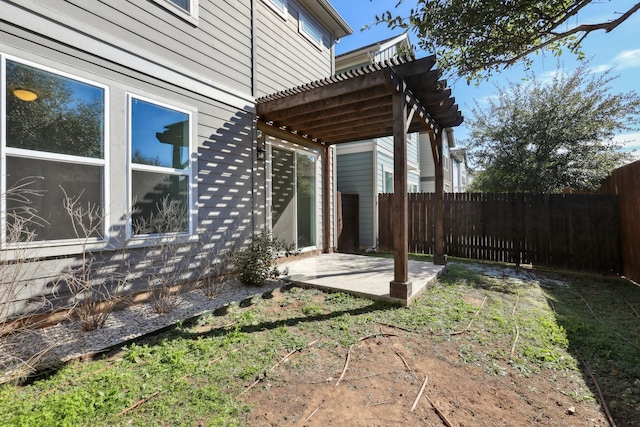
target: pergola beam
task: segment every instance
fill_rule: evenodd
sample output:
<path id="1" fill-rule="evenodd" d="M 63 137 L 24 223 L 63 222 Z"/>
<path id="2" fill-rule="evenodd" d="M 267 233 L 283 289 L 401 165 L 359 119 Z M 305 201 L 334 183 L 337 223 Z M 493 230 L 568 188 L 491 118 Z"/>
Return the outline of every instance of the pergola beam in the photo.
<path id="1" fill-rule="evenodd" d="M 296 96 L 279 98 L 268 102 L 261 114 L 263 114 L 268 118 L 270 111 L 285 110 L 325 101 L 331 99 L 339 99 L 354 92 L 363 91 L 368 91 L 379 87 L 384 84 L 385 77 L 382 73 L 361 75 L 345 81 L 341 81 L 334 85 L 321 86 L 297 93 Z"/>
<path id="2" fill-rule="evenodd" d="M 260 120 L 267 121 L 284 121 L 293 120 L 297 117 L 337 108 L 350 109 L 352 105 L 358 106 L 363 102 L 375 100 L 384 97 L 388 97 L 390 93 L 387 87 L 383 86 L 352 92 L 348 95 L 341 97 L 328 98 L 318 101 L 294 107 L 279 108 L 271 103 L 277 101 L 271 101 L 260 106 L 259 111 Z"/>
<path id="3" fill-rule="evenodd" d="M 319 119 L 314 122 L 306 122 L 300 123 L 296 122 L 292 122 L 293 127 L 312 133 L 317 131 L 326 132 L 329 130 L 348 129 L 353 127 L 353 123 L 361 113 L 348 113 L 341 116 L 324 119 Z M 367 111 L 367 116 L 366 121 L 362 121 L 362 123 L 375 123 L 380 120 L 384 120 L 390 116 L 392 112 L 391 108 L 383 105 Z"/>
<path id="4" fill-rule="evenodd" d="M 328 108 L 324 110 L 321 118 L 318 118 L 317 112 L 310 113 L 302 115 L 289 117 L 289 120 L 294 121 L 297 125 L 302 126 L 314 125 L 321 121 L 335 120 L 336 122 L 344 120 L 345 118 L 353 120 L 369 116 L 374 110 L 383 109 L 390 112 L 392 111 L 388 101 L 390 95 L 386 93 L 381 97 L 355 102 L 351 104 L 348 110 L 349 112 L 345 114 L 345 109 L 343 104 L 333 108 Z"/>

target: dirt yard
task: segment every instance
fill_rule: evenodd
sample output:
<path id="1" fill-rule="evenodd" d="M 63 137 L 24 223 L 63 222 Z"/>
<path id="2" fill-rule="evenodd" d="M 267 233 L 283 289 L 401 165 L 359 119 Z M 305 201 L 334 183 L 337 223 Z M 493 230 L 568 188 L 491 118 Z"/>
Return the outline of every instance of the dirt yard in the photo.
<path id="1" fill-rule="evenodd" d="M 484 372 L 482 367 L 463 362 L 459 343 L 445 339 L 434 341 L 380 324 L 380 335 L 367 337 L 353 346 L 346 354 L 338 349 L 331 351 L 312 345 L 293 355 L 273 372 L 266 372 L 263 381 L 244 395 L 243 399 L 254 407 L 247 422 L 253 426 L 493 426 L 608 426 L 607 419 L 598 404 L 588 399 L 577 403 L 569 394 L 581 395 L 584 391 L 579 371 L 562 372 L 544 369 L 531 375 L 518 371 L 518 366 L 498 365 L 490 372 Z M 426 385 L 420 393 L 426 378 Z"/>

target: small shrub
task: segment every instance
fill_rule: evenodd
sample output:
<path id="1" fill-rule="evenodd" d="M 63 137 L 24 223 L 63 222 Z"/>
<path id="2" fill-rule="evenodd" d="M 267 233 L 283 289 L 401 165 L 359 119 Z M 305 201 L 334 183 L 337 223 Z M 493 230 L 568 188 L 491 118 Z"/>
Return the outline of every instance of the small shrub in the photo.
<path id="1" fill-rule="evenodd" d="M 281 276 L 287 274 L 288 268 L 280 269 L 275 261 L 280 257 L 285 256 L 298 255 L 294 244 L 290 244 L 282 239 L 272 237 L 268 231 L 264 230 L 259 234 L 254 235 L 249 245 L 243 248 L 232 250 L 230 254 L 230 258 L 233 269 L 243 284 L 247 285 L 260 286 L 269 278 L 276 278 Z"/>

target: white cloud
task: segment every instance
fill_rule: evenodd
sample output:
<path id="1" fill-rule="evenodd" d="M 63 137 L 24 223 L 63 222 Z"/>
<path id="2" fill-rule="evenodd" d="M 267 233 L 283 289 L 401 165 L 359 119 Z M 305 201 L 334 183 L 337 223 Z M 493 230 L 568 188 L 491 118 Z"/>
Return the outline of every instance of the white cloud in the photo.
<path id="1" fill-rule="evenodd" d="M 562 69 L 555 69 L 557 70 L 553 70 L 547 71 L 538 76 L 538 82 L 544 85 L 548 85 L 552 83 L 557 78 L 561 75 L 566 75 L 566 72 Z"/>
<path id="2" fill-rule="evenodd" d="M 590 68 L 589 71 L 591 73 L 597 74 L 602 73 L 612 68 L 610 65 L 606 64 L 600 64 L 602 65 L 595 66 Z"/>
<path id="3" fill-rule="evenodd" d="M 623 68 L 631 68 L 640 67 L 640 49 L 634 49 L 632 50 L 626 50 L 619 53 L 614 59 L 616 63 L 616 68 L 622 69 Z"/>
<path id="4" fill-rule="evenodd" d="M 624 134 L 617 135 L 612 139 L 616 142 L 622 144 L 622 151 L 630 153 L 634 160 L 640 160 L 640 132 L 636 133 Z"/>

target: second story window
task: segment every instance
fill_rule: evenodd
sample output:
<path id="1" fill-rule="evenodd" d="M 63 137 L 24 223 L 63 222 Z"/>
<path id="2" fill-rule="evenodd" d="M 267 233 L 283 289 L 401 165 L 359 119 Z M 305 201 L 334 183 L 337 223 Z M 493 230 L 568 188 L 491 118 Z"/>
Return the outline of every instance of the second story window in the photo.
<path id="1" fill-rule="evenodd" d="M 287 10 L 287 1 L 285 0 L 263 0 L 266 4 L 274 10 L 284 18 L 286 18 Z"/>
<path id="2" fill-rule="evenodd" d="M 299 17 L 299 29 L 300 33 L 304 35 L 308 39 L 317 45 L 318 48 L 322 48 L 324 39 L 323 32 L 321 28 L 307 16 L 301 13 Z"/>

